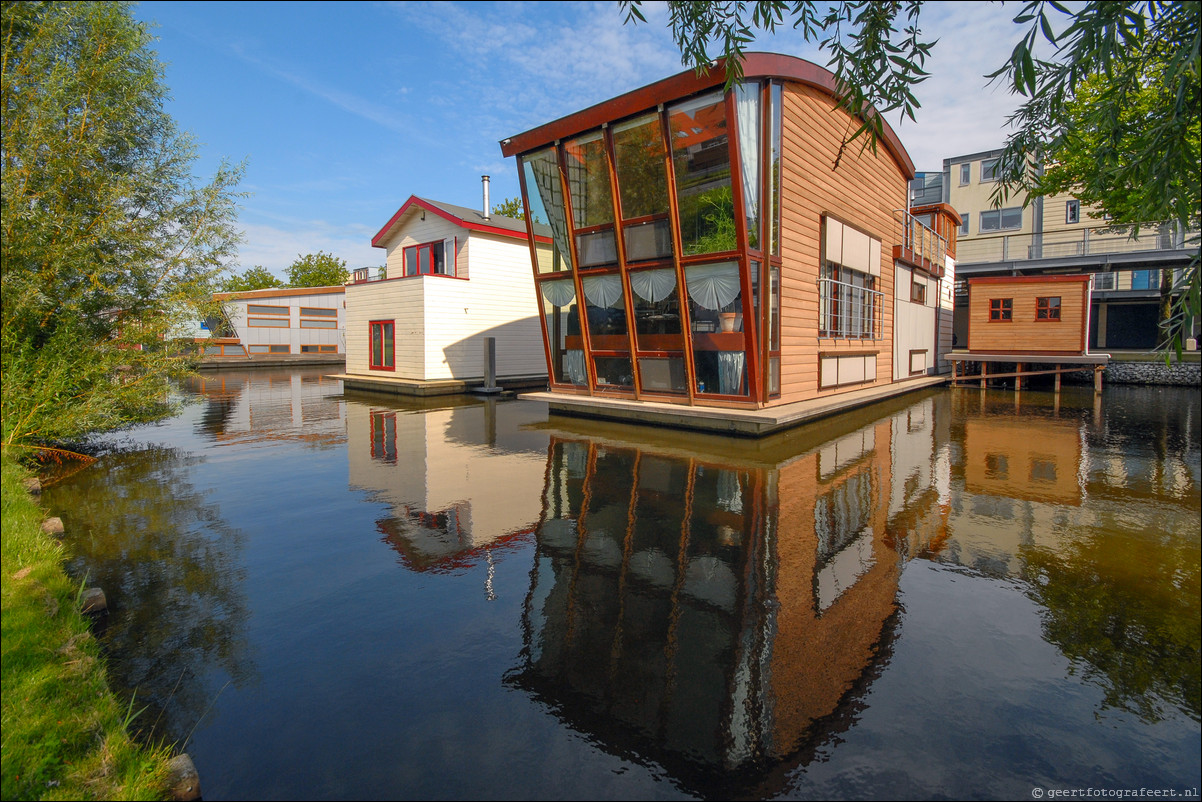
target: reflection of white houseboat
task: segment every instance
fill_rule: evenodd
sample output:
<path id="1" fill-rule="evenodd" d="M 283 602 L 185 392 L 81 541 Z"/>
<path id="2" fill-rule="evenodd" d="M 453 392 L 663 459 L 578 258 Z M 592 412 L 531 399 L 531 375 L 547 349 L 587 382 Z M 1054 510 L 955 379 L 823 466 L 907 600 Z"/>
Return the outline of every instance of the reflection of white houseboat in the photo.
<path id="1" fill-rule="evenodd" d="M 200 430 L 219 443 L 257 441 L 296 441 L 322 446 L 345 442 L 345 422 L 344 405 L 337 398 L 342 389 L 340 382 L 322 375 L 326 371 L 318 366 L 290 370 L 261 369 L 241 370 L 227 362 L 219 373 L 205 373 L 191 380 L 189 388 L 205 399 L 205 407 L 200 417 Z"/>
<path id="2" fill-rule="evenodd" d="M 223 367 L 233 360 L 273 363 L 342 363 L 345 359 L 345 321 L 344 286 L 269 289 L 233 293 L 217 293 L 213 298 L 223 302 L 225 321 L 206 321 L 204 327 L 207 337 L 197 338 L 204 349 L 204 367 Z"/>
<path id="3" fill-rule="evenodd" d="M 428 408 L 349 404 L 347 414 L 349 485 L 368 491 L 389 505 L 392 512 L 376 523 L 385 540 L 399 553 L 404 564 L 415 570 L 442 570 L 470 564 L 487 557 L 486 552 L 529 537 L 538 521 L 541 499 L 531 489 L 541 487 L 546 466 L 544 456 L 520 443 L 495 443 L 496 448 L 481 447 L 480 443 L 495 442 L 497 431 L 512 432 L 543 417 L 536 405 L 489 401 Z"/>

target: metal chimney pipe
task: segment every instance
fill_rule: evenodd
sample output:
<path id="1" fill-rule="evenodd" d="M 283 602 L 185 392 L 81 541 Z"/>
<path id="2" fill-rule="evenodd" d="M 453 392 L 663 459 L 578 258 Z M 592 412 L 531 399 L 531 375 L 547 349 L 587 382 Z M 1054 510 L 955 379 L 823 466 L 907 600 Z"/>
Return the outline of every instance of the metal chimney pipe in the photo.
<path id="1" fill-rule="evenodd" d="M 489 185 L 490 181 L 490 177 L 487 175 L 482 175 L 483 195 L 483 219 L 490 219 Z"/>

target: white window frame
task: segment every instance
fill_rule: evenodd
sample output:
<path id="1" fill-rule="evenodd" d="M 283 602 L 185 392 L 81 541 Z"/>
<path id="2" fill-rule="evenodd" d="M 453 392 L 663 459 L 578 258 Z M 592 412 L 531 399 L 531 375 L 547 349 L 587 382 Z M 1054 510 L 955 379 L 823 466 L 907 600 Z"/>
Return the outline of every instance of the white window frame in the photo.
<path id="1" fill-rule="evenodd" d="M 993 158 L 991 159 L 985 159 L 981 161 L 980 176 L 980 183 L 994 182 L 998 180 L 998 171 L 1000 163 L 1000 158 Z"/>
<path id="2" fill-rule="evenodd" d="M 979 232 L 1006 231 L 1021 229 L 1023 224 L 1022 219 L 1022 207 L 1011 207 L 998 209 L 980 212 L 979 225 Z M 1017 225 L 1004 225 L 1006 218 L 1017 213 Z M 993 222 L 996 218 L 996 223 Z"/>
<path id="3" fill-rule="evenodd" d="M 971 162 L 967 162 L 959 165 L 960 167 L 960 174 L 959 185 L 962 186 L 968 185 L 971 181 Z"/>

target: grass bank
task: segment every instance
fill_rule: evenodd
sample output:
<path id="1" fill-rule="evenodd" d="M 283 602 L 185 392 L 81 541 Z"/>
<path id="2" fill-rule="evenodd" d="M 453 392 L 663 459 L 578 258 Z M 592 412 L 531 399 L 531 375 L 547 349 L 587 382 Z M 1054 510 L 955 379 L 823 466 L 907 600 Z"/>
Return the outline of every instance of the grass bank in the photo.
<path id="1" fill-rule="evenodd" d="M 40 530 L 44 512 L 21 485 L 28 472 L 6 456 L 1 458 L 2 598 L 2 667 L 0 673 L 2 792 L 3 800 L 168 799 L 168 748 L 147 748 L 131 739 L 127 710 L 113 695 L 107 683 L 105 664 L 87 621 L 78 611 L 80 588 L 65 575 L 63 545 Z"/>

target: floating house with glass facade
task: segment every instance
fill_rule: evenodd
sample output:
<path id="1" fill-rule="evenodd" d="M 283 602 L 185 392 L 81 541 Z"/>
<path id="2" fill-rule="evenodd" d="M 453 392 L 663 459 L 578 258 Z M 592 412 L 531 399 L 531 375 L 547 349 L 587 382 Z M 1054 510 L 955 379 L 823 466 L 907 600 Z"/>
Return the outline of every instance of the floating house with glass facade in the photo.
<path id="1" fill-rule="evenodd" d="M 554 247 L 531 252 L 549 379 L 548 400 L 556 411 L 705 428 L 735 428 L 739 433 L 760 434 L 795 423 L 836 396 L 848 405 L 942 381 L 942 356 L 950 351 L 954 244 L 936 231 L 956 228 L 939 221 L 957 216 L 950 206 L 936 204 L 921 221 L 908 206 L 908 183 L 916 174 L 911 160 L 887 123 L 876 149 L 843 139 L 861 123 L 839 107 L 834 74 L 796 57 L 752 53 L 744 59 L 744 79 L 728 92 L 722 67 L 705 74 L 682 73 L 502 141 L 502 154 L 517 157 L 526 219 L 550 225 Z"/>

